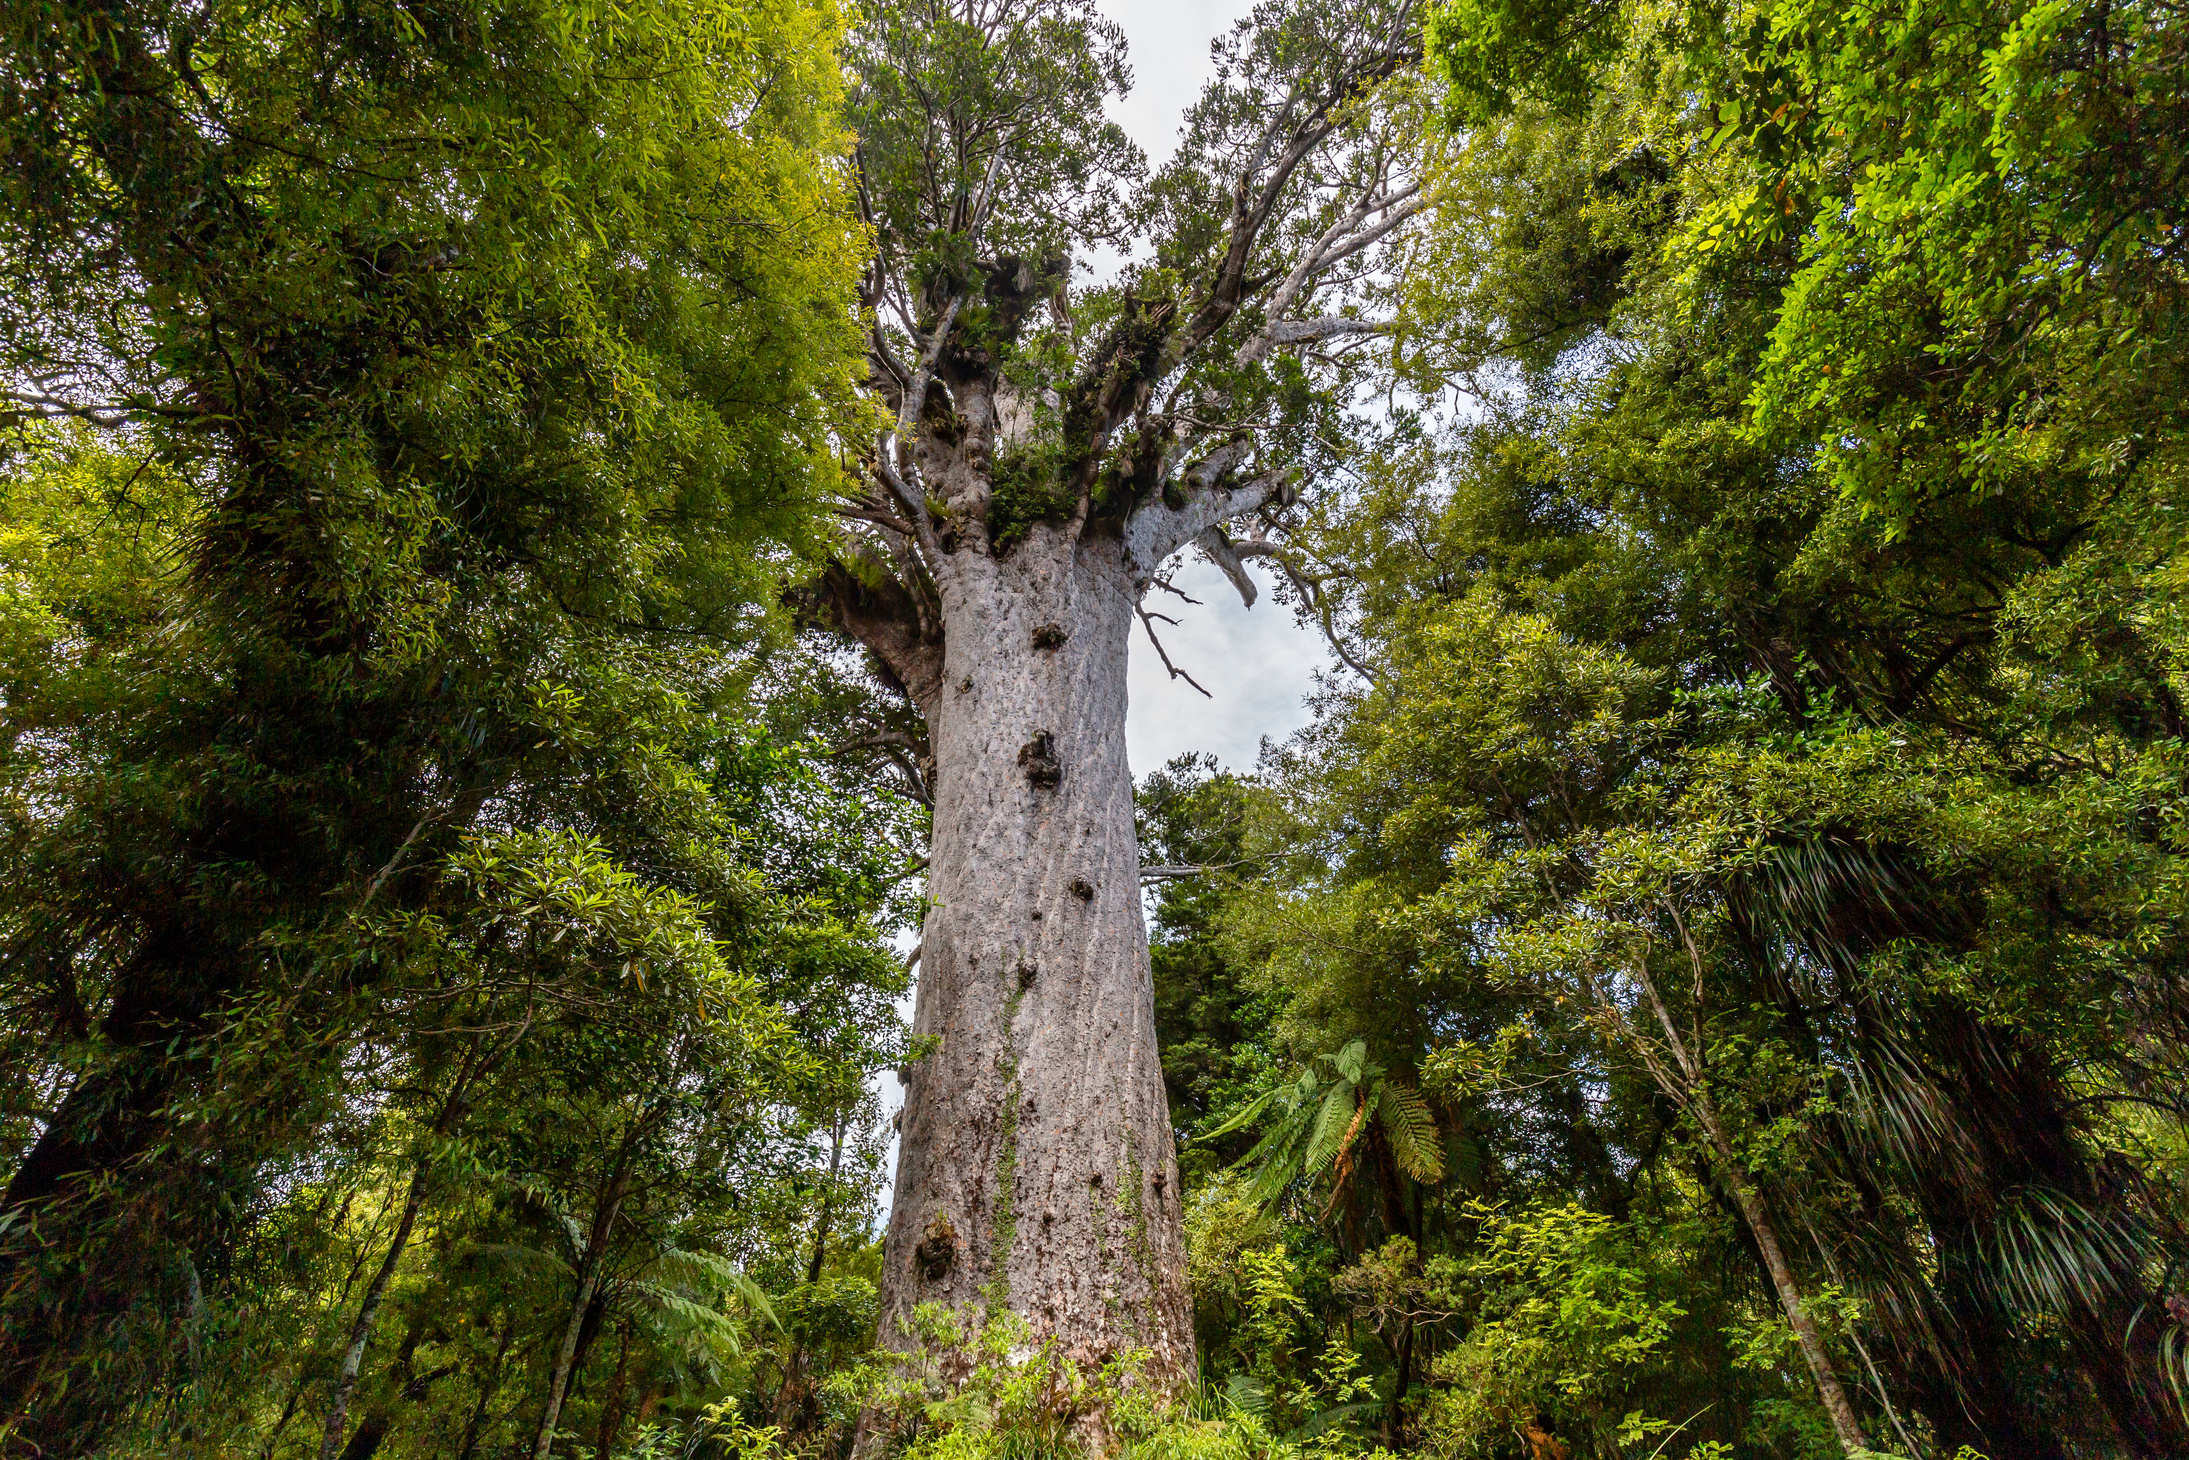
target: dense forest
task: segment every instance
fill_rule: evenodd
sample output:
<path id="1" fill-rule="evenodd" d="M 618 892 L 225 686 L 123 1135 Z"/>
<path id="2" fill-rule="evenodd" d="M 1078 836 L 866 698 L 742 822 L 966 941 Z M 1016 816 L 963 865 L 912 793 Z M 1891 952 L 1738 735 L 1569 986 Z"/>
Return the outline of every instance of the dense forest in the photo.
<path id="1" fill-rule="evenodd" d="M 1266 0 L 1210 44 L 1213 76 L 1157 165 L 1110 118 L 1133 79 L 1121 29 L 1086 0 L 8 0 L 0 37 L 0 1457 L 595 1460 L 2161 1459 L 2189 1455 L 2189 20 L 2179 0 Z M 1159 640 L 1199 559 L 1328 645 L 1308 727 L 1244 765 L 1127 765 L 1124 664 L 1134 634 L 1181 680 L 1257 670 L 1173 662 Z"/>

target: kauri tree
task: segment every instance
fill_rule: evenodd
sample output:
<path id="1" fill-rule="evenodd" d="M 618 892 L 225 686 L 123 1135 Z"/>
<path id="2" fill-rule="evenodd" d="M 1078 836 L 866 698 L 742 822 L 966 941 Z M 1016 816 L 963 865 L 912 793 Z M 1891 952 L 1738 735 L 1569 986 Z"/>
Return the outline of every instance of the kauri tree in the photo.
<path id="1" fill-rule="evenodd" d="M 1253 600 L 1242 557 L 1273 552 L 1267 529 L 1335 458 L 1354 348 L 1384 332 L 1371 314 L 1384 257 L 1422 212 L 1414 99 L 1419 15 L 1405 0 L 1265 4 L 1216 46 L 1217 76 L 1187 116 L 1177 157 L 1151 176 L 1100 107 L 1127 83 L 1119 32 L 1075 0 L 956 1 L 874 9 L 855 30 L 857 178 L 876 246 L 864 280 L 875 431 L 855 447 L 841 552 L 813 592 L 817 614 L 864 643 L 917 709 L 935 820 L 915 1031 L 927 1051 L 911 1068 L 883 1288 L 884 1341 L 902 1342 L 915 1305 L 943 1303 L 970 1321 L 1007 1311 L 1082 1366 L 1136 1353 L 1151 1384 L 1170 1389 L 1195 1372 L 1173 1144 L 1157 1052 L 1125 737 L 1127 647 L 1141 602 L 1175 554 L 1197 545 Z M 1142 239 L 1152 247 L 1111 285 L 1072 297 L 1074 261 Z"/>

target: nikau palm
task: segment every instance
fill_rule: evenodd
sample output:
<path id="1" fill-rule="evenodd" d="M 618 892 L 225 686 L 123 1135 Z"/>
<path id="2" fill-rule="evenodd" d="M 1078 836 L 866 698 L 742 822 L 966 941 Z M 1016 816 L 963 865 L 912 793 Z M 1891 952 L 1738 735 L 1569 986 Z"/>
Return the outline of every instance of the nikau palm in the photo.
<path id="1" fill-rule="evenodd" d="M 1127 646 L 1141 600 L 1173 554 L 1197 544 L 1252 598 L 1240 557 L 1273 550 L 1265 531 L 1235 544 L 1224 525 L 1245 518 L 1271 525 L 1315 467 L 1315 412 L 1333 408 L 1309 370 L 1344 372 L 1343 349 L 1384 329 L 1360 314 L 1383 249 L 1424 206 L 1410 170 L 1402 106 L 1379 95 L 1419 54 L 1410 0 L 1305 7 L 1274 0 L 1218 47 L 1219 76 L 1189 115 L 1179 156 L 1138 189 L 1139 157 L 1100 111 L 1127 79 L 1116 29 L 1073 0 L 963 1 L 870 13 L 853 40 L 860 193 L 878 244 L 867 277 L 870 387 L 888 422 L 858 447 L 843 550 L 814 592 L 816 613 L 863 642 L 918 709 L 935 818 L 915 1032 L 934 1043 L 910 1069 L 883 1287 L 883 1339 L 896 1344 L 915 1304 L 945 1303 L 971 1323 L 1008 1309 L 1082 1365 L 1140 1352 L 1150 1382 L 1171 1389 L 1194 1372 L 1173 1140 L 1158 1063 L 1125 733 Z M 1075 304 L 1069 290 L 1073 255 L 1138 234 L 1154 235 L 1154 259 Z"/>

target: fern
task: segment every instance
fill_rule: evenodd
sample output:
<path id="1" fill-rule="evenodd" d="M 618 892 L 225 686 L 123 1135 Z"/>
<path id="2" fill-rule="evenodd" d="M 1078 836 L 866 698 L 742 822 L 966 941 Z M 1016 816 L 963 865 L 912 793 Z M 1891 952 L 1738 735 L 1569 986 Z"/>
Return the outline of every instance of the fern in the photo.
<path id="1" fill-rule="evenodd" d="M 1440 1134 L 1430 1110 L 1417 1091 L 1393 1078 L 1384 1079 L 1378 1096 L 1378 1116 L 1400 1168 L 1408 1177 L 1423 1183 L 1440 1182 L 1445 1174 Z"/>

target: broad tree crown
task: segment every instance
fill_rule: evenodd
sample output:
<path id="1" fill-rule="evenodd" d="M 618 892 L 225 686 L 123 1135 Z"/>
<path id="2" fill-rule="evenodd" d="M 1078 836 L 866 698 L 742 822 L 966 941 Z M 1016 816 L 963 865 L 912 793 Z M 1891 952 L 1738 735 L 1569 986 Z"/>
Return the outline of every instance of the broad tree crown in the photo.
<path id="1" fill-rule="evenodd" d="M 1104 534 L 1119 540 L 1138 590 L 1181 548 L 1198 544 L 1253 602 L 1241 557 L 1267 552 L 1297 490 L 1332 469 L 1357 348 L 1389 329 L 1378 308 L 1407 224 L 1426 208 L 1420 165 L 1428 137 L 1416 87 L 1420 16 L 1414 0 L 1268 1 L 1213 45 L 1217 74 L 1185 118 L 1177 155 L 1154 173 L 1102 108 L 1130 84 L 1120 31 L 1083 0 L 951 0 L 869 11 L 852 41 L 858 194 L 875 246 L 864 279 L 870 392 L 884 409 L 870 437 L 856 443 L 842 514 L 850 526 L 820 592 L 836 624 L 858 636 L 923 708 L 936 694 L 943 627 L 937 591 L 962 556 L 1003 558 L 1034 534 L 1069 544 Z M 1096 249 L 1127 256 L 1114 280 L 1074 293 Z M 1257 523 L 1242 542 L 1224 529 L 1239 518 Z"/>

